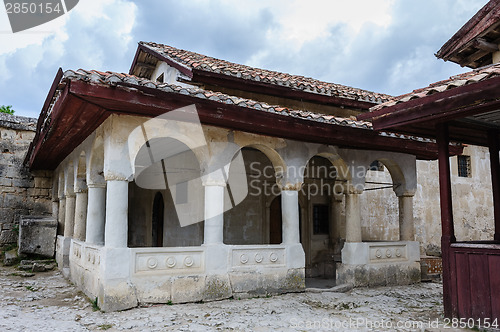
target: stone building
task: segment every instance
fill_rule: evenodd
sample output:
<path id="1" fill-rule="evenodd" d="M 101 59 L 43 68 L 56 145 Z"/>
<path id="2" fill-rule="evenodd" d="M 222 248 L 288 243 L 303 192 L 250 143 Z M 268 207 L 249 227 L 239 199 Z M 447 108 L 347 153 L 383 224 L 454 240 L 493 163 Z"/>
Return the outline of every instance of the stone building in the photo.
<path id="1" fill-rule="evenodd" d="M 141 303 L 183 302 L 218 299 L 241 295 L 299 291 L 305 288 L 305 277 L 327 277 L 359 286 L 412 283 L 420 279 L 420 249 L 414 233 L 413 198 L 417 191 L 416 160 L 436 159 L 437 148 L 432 141 L 385 132 L 374 132 L 369 122 L 355 120 L 355 116 L 388 99 L 385 95 L 302 77 L 248 67 L 160 44 L 140 42 L 129 74 L 79 70 L 58 72 L 38 121 L 38 129 L 26 159 L 31 170 L 50 171 L 53 176 L 52 197 L 54 214 L 60 220 L 56 259 L 65 273 L 105 310 L 126 309 Z M 461 153 L 461 147 L 451 146 L 452 153 Z"/>
<path id="2" fill-rule="evenodd" d="M 15 226 L 19 215 L 51 214 L 59 220 L 56 258 L 65 274 L 106 311 L 134 307 L 138 303 L 184 302 L 302 290 L 306 276 L 334 279 L 356 285 L 404 284 L 419 281 L 421 256 L 440 250 L 437 149 L 431 140 L 385 132 L 373 132 L 371 122 L 360 120 L 370 109 L 392 97 L 308 78 L 244 66 L 164 45 L 140 42 L 129 74 L 85 70 L 58 72 L 35 128 L 35 120 L 0 114 L 2 157 L 0 158 L 1 214 L 0 245 L 15 242 Z M 463 155 L 451 157 L 456 237 L 458 240 L 487 239 L 494 234 L 488 149 L 471 145 L 463 147 Z M 457 46 L 452 61 L 472 61 L 475 67 L 497 58 L 494 43 L 496 24 L 487 18 L 497 8 L 493 0 L 457 33 L 467 36 L 472 31 L 474 41 L 452 37 L 447 46 Z M 460 154 L 462 149 L 453 145 L 452 154 Z M 21 164 L 25 155 L 30 172 Z M 471 29 L 479 21 L 481 29 Z M 448 59 L 444 51 L 437 53 Z"/>

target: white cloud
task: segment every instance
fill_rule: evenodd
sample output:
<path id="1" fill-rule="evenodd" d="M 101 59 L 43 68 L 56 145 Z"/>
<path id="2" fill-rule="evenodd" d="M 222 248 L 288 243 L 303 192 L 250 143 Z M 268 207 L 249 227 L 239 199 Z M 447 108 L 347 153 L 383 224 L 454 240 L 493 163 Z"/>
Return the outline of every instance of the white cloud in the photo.
<path id="1" fill-rule="evenodd" d="M 41 25 L 24 31 L 18 32 L 14 34 L 11 29 L 8 17 L 5 10 L 0 7 L 0 45 L 3 45 L 0 49 L 0 55 L 12 53 L 19 49 L 21 49 L 33 44 L 40 45 L 47 38 L 55 34 L 63 28 L 67 21 L 67 15 L 64 15 L 46 23 Z"/>
<path id="2" fill-rule="evenodd" d="M 281 26 L 277 32 L 284 39 L 293 41 L 297 47 L 301 47 L 305 42 L 320 38 L 324 38 L 329 36 L 329 30 L 334 26 L 342 24 L 348 27 L 351 36 L 355 36 L 361 29 L 363 25 L 370 23 L 374 24 L 378 26 L 387 27 L 391 22 L 391 10 L 394 0 L 379 0 L 375 1 L 357 0 L 352 0 L 348 1 L 340 0 L 327 1 L 321 0 L 309 0 L 309 1 L 297 0 L 287 1 L 280 2 L 278 7 L 274 6 L 273 11 L 276 15 Z"/>
<path id="3" fill-rule="evenodd" d="M 12 105 L 18 115 L 37 116 L 46 94 L 55 75 L 58 67 L 76 69 L 80 68 L 93 69 L 103 69 L 125 63 L 125 51 L 132 46 L 132 29 L 134 25 L 137 9 L 135 4 L 125 0 L 86 0 L 81 2 L 71 11 L 62 17 L 27 31 L 13 34 L 9 31 L 0 35 L 0 42 L 5 45 L 0 52 L 0 105 L 5 104 Z M 126 62 L 132 61 L 127 58 Z"/>
<path id="4" fill-rule="evenodd" d="M 23 33 L 12 34 L 4 11 L 0 11 L 0 104 L 12 104 L 19 114 L 37 115 L 58 67 L 76 69 L 80 68 L 119 71 L 127 71 L 133 58 L 136 42 L 142 40 L 163 43 L 244 64 L 318 78 L 323 80 L 392 94 L 403 93 L 449 76 L 461 70 L 459 66 L 434 59 L 433 53 L 488 0 L 430 0 L 408 1 L 382 0 L 261 0 L 245 1 L 223 0 L 192 0 L 188 1 L 166 0 L 82 0 L 69 14 Z M 26 99 L 26 90 L 31 95 Z"/>

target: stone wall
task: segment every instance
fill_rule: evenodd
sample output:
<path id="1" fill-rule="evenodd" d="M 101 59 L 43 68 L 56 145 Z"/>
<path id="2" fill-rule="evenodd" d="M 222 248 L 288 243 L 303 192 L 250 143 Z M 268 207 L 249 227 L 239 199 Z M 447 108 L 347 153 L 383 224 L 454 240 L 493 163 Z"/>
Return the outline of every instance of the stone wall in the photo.
<path id="1" fill-rule="evenodd" d="M 471 177 L 458 177 L 457 157 L 450 158 L 455 234 L 458 241 L 479 240 L 492 240 L 494 231 L 493 206 L 488 148 L 473 146 L 466 146 L 463 153 L 471 157 Z M 416 232 L 416 240 L 421 242 L 421 254 L 440 246 L 441 232 L 440 214 L 438 161 L 417 161 L 418 188 L 414 200 L 414 208 Z"/>
<path id="2" fill-rule="evenodd" d="M 0 113 L 0 229 L 0 247 L 17 243 L 19 216 L 24 215 L 38 215 L 51 214 L 51 193 L 52 181 L 50 172 L 39 171 L 32 174 L 22 165 L 29 146 L 35 134 L 36 119 Z"/>

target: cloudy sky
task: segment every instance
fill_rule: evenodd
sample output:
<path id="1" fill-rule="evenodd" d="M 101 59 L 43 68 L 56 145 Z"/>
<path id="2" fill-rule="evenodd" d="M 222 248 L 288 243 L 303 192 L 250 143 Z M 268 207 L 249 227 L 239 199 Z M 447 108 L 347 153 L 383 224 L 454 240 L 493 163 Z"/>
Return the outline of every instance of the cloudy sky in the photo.
<path id="1" fill-rule="evenodd" d="M 307 76 L 327 81 L 395 95 L 401 94 L 464 71 L 460 66 L 436 59 L 433 54 L 471 17 L 485 4 L 487 0 L 257 0 L 250 1 L 220 0 L 141 0 L 80 0 L 79 4 L 67 14 L 50 22 L 23 32 L 13 34 L 4 8 L 0 8 L 0 105 L 12 105 L 18 115 L 37 117 L 39 113 L 58 68 L 69 69 L 92 69 L 128 72 L 139 41 L 154 41 L 228 60 L 257 67 Z"/>

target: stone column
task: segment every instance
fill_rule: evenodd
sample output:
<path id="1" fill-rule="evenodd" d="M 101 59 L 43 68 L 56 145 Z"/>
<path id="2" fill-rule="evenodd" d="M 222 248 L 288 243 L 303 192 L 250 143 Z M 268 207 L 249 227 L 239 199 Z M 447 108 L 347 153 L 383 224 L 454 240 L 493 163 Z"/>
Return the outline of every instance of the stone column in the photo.
<path id="1" fill-rule="evenodd" d="M 361 221 L 359 202 L 359 194 L 355 192 L 350 192 L 345 195 L 346 199 L 346 206 L 345 210 L 346 218 L 346 242 L 362 242 Z"/>
<path id="2" fill-rule="evenodd" d="M 66 204 L 66 200 L 64 196 L 59 196 L 58 216 L 58 227 L 57 234 L 59 235 L 63 235 L 64 233 L 65 218 Z"/>
<path id="3" fill-rule="evenodd" d="M 111 248 L 126 248 L 128 240 L 128 186 L 129 184 L 127 180 L 107 180 L 107 186 L 106 197 L 105 246 Z"/>
<path id="4" fill-rule="evenodd" d="M 205 203 L 204 207 L 205 211 L 204 238 L 204 244 L 223 244 L 223 234 L 224 218 L 223 214 L 224 210 L 224 196 L 225 182 L 224 184 L 212 185 L 205 184 Z"/>
<path id="5" fill-rule="evenodd" d="M 399 201 L 399 221 L 400 241 L 414 241 L 415 239 L 414 223 L 413 214 L 413 195 L 404 194 L 398 197 Z"/>
<path id="6" fill-rule="evenodd" d="M 299 205 L 298 202 L 298 190 L 289 190 L 283 189 L 281 193 L 282 213 L 282 238 L 284 244 L 295 244 L 300 243 Z"/>
<path id="7" fill-rule="evenodd" d="M 86 226 L 87 210 L 87 201 L 88 203 L 87 189 L 81 189 L 76 193 L 75 214 L 74 234 L 73 238 L 77 240 L 84 241 L 85 239 Z"/>
<path id="8" fill-rule="evenodd" d="M 105 217 L 106 199 L 106 184 L 88 184 L 88 203 L 86 227 L 86 242 L 92 244 L 96 244 L 100 245 L 104 244 Z"/>
<path id="9" fill-rule="evenodd" d="M 68 193 L 70 192 L 66 193 L 66 203 L 65 220 L 64 233 L 64 237 L 69 238 L 73 236 L 74 225 L 75 213 L 75 202 L 76 198 L 74 193 Z"/>

